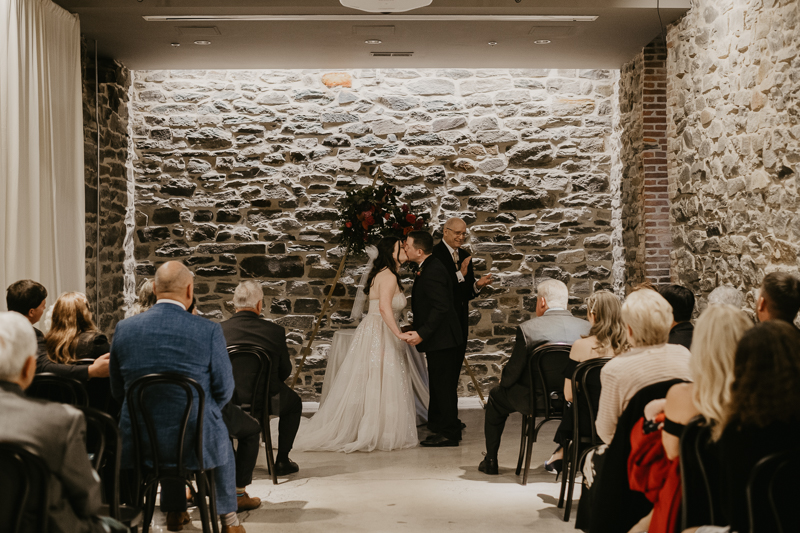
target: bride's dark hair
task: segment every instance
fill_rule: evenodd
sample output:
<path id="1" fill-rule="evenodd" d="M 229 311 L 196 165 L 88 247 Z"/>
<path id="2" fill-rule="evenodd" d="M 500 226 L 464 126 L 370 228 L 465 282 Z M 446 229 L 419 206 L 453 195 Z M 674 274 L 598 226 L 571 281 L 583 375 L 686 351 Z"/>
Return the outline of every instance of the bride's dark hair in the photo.
<path id="1" fill-rule="evenodd" d="M 400 239 L 393 237 L 384 237 L 377 243 L 378 257 L 373 261 L 373 266 L 368 276 L 366 284 L 364 288 L 364 293 L 369 294 L 370 289 L 372 282 L 377 274 L 382 270 L 386 268 L 395 275 L 399 289 L 402 293 L 403 289 L 395 260 L 394 248 L 396 243 L 400 242 Z"/>

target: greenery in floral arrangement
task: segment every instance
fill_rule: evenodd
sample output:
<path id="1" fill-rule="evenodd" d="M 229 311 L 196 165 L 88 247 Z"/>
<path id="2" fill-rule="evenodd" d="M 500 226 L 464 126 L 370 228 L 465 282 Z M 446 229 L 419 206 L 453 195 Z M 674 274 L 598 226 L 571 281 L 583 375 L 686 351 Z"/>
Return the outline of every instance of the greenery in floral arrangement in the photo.
<path id="1" fill-rule="evenodd" d="M 399 204 L 397 187 L 386 184 L 379 184 L 348 192 L 342 202 L 342 209 L 339 219 L 343 245 L 347 247 L 349 253 L 357 254 L 362 253 L 367 245 L 373 245 L 384 236 L 395 236 L 402 239 L 410 232 L 427 228 L 428 221 L 425 213 L 418 214 L 412 213 L 409 204 Z"/>

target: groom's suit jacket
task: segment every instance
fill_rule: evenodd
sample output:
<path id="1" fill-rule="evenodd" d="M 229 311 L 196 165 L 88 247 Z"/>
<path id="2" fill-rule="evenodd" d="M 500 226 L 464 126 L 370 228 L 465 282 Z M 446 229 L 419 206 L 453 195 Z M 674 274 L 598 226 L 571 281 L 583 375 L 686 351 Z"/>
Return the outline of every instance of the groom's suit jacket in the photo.
<path id="1" fill-rule="evenodd" d="M 417 275 L 412 290 L 413 327 L 423 340 L 417 347 L 420 352 L 429 352 L 443 350 L 455 347 L 465 343 L 461 329 L 460 322 L 453 303 L 453 288 L 449 272 L 439 259 L 431 255 L 423 262 Z"/>
<path id="2" fill-rule="evenodd" d="M 453 287 L 453 301 L 460 324 L 464 340 L 462 344 L 466 344 L 468 333 L 468 329 L 469 301 L 475 298 L 477 294 L 474 289 L 475 283 L 475 276 L 472 262 L 470 261 L 467 272 L 463 282 L 459 282 L 456 274 L 459 269 L 449 252 L 448 248 L 444 242 L 440 241 L 433 249 L 433 256 L 438 258 L 442 263 L 448 269 Z M 458 251 L 459 257 L 459 266 L 470 254 L 459 247 Z"/>

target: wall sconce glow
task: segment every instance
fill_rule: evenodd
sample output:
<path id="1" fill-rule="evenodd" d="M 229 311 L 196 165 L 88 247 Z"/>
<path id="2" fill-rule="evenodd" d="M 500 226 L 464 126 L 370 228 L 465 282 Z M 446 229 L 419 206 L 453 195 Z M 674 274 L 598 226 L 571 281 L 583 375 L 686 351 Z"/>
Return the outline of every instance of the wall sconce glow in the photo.
<path id="1" fill-rule="evenodd" d="M 205 40 L 198 40 L 194 41 L 195 46 L 196 45 L 207 46 L 212 44 L 211 41 Z"/>
<path id="2" fill-rule="evenodd" d="M 367 39 L 366 41 L 365 39 L 365 44 L 372 45 L 377 45 L 382 44 L 382 41 L 378 39 Z"/>
<path id="3" fill-rule="evenodd" d="M 495 41 L 491 41 L 487 43 L 489 44 L 487 45 L 492 46 L 496 46 L 498 43 Z"/>
<path id="4" fill-rule="evenodd" d="M 550 40 L 542 39 L 538 40 L 535 40 L 533 44 L 542 45 L 550 44 L 551 42 Z"/>
<path id="5" fill-rule="evenodd" d="M 342 6 L 367 12 L 376 13 L 385 13 L 404 12 L 425 7 L 431 4 L 433 0 L 339 0 Z"/>

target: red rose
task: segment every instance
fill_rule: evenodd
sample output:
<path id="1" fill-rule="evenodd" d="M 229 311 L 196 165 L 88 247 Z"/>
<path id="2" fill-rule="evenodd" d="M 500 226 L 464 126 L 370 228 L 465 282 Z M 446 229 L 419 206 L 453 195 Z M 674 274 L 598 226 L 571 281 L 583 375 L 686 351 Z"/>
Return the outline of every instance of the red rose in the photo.
<path id="1" fill-rule="evenodd" d="M 352 222 L 348 222 L 350 221 L 346 222 L 345 226 L 348 228 L 352 228 L 353 225 Z"/>
<path id="2" fill-rule="evenodd" d="M 410 209 L 408 204 L 403 204 L 401 207 L 401 208 L 404 213 L 408 213 Z"/>
<path id="3" fill-rule="evenodd" d="M 407 222 L 411 223 L 411 224 L 415 223 L 416 219 L 416 217 L 414 214 L 410 213 L 408 213 L 405 218 Z"/>
<path id="4" fill-rule="evenodd" d="M 423 219 L 417 219 L 414 225 L 415 229 L 417 229 L 418 230 L 422 228 L 423 224 Z"/>
<path id="5" fill-rule="evenodd" d="M 409 226 L 403 229 L 404 236 L 407 236 L 412 230 L 413 232 L 413 227 Z"/>
<path id="6" fill-rule="evenodd" d="M 391 214 L 387 213 L 384 216 L 385 221 L 390 219 L 390 215 Z"/>
<path id="7" fill-rule="evenodd" d="M 368 220 L 364 220 L 363 222 L 362 220 L 362 226 L 365 231 L 368 231 L 369 229 L 369 225 L 367 221 Z"/>
<path id="8" fill-rule="evenodd" d="M 365 221 L 368 225 L 372 226 L 375 222 L 374 216 L 370 215 L 366 217 Z"/>

